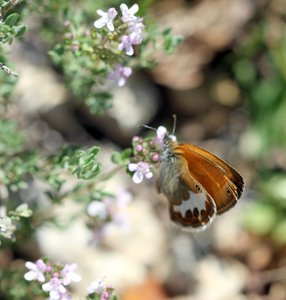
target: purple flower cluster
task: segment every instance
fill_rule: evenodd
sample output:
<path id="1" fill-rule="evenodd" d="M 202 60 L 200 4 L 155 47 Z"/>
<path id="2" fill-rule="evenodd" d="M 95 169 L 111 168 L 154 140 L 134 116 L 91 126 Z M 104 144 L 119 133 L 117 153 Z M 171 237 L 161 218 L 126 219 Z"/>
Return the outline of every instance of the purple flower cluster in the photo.
<path id="1" fill-rule="evenodd" d="M 156 136 L 150 139 L 150 138 L 143 139 L 143 138 L 135 136 L 132 141 L 133 151 L 134 155 L 131 162 L 128 165 L 128 171 L 133 172 L 132 179 L 137 184 L 142 182 L 144 178 L 149 179 L 153 177 L 153 170 L 155 169 L 156 165 L 160 160 L 160 156 L 163 148 L 164 148 L 164 139 L 166 134 L 168 134 L 167 129 L 161 125 L 156 131 Z M 175 136 L 170 136 L 174 141 L 176 138 Z"/>
<path id="2" fill-rule="evenodd" d="M 139 8 L 138 4 L 134 4 L 129 10 L 126 4 L 122 3 L 120 7 L 122 14 L 121 20 L 127 25 L 126 35 L 125 33 L 121 38 L 121 42 L 118 47 L 119 50 L 125 50 L 126 55 L 131 56 L 134 54 L 133 44 L 134 45 L 142 44 L 141 43 L 143 39 L 143 31 L 144 27 L 142 18 L 136 16 L 134 15 L 138 12 Z"/>
<path id="3" fill-rule="evenodd" d="M 29 271 L 24 274 L 24 278 L 28 281 L 37 281 L 43 284 L 41 287 L 43 291 L 49 294 L 48 300 L 70 300 L 72 299 L 70 295 L 67 290 L 67 286 L 74 282 L 79 282 L 82 278 L 74 272 L 77 268 L 76 264 L 65 265 L 64 267 L 57 265 L 53 266 L 50 264 L 45 263 L 42 259 L 38 259 L 35 263 L 27 261 L 25 265 Z"/>
<path id="4" fill-rule="evenodd" d="M 115 29 L 114 23 L 115 19 L 118 14 L 117 10 L 114 7 L 110 8 L 105 12 L 101 10 L 96 10 L 100 18 L 94 22 L 94 26 L 99 29 L 105 26 L 111 32 L 116 32 L 120 37 L 120 41 L 118 45 L 118 50 L 125 51 L 126 56 L 131 56 L 134 54 L 134 50 L 133 46 L 141 44 L 143 39 L 143 31 L 144 27 L 143 20 L 144 19 L 134 15 L 138 12 L 139 8 L 138 4 L 135 4 L 129 8 L 125 3 L 120 4 L 121 16 L 120 21 Z M 129 67 L 125 67 L 120 64 L 116 64 L 115 69 L 109 74 L 108 78 L 117 82 L 117 85 L 121 87 L 125 84 L 126 80 L 132 73 L 132 69 Z"/>
<path id="5" fill-rule="evenodd" d="M 123 229 L 128 228 L 128 223 L 126 215 L 124 211 L 131 200 L 131 195 L 128 191 L 124 189 L 120 189 L 115 196 L 104 196 L 101 201 L 97 200 L 91 201 L 87 207 L 87 214 L 92 218 L 93 224 L 90 224 L 90 227 L 94 229 L 94 235 L 92 239 L 92 244 L 98 244 L 104 236 L 115 228 L 121 228 Z"/>

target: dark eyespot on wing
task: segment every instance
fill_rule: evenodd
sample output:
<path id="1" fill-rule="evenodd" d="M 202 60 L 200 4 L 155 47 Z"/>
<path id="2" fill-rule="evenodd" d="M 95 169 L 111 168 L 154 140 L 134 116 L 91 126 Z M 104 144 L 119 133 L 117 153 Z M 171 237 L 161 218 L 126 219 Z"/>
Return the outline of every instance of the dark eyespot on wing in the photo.
<path id="1" fill-rule="evenodd" d="M 207 226 L 211 224 L 213 220 L 216 215 L 216 207 L 214 202 L 210 196 L 206 192 L 202 190 L 202 192 L 200 193 L 190 191 L 189 198 L 178 203 L 170 203 L 169 211 L 171 220 L 176 224 L 182 226 L 183 229 L 193 231 L 200 231 L 204 230 Z"/>

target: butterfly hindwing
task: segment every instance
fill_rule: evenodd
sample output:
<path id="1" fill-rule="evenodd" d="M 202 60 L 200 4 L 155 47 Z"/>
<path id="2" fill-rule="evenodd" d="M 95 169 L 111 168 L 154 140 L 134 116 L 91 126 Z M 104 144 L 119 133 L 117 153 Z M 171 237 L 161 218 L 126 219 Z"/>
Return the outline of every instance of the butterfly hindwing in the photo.
<path id="1" fill-rule="evenodd" d="M 169 203 L 169 209 L 171 220 L 182 227 L 187 230 L 204 230 L 212 221 L 216 214 L 216 206 L 213 199 L 206 191 L 199 182 L 196 181 L 189 172 L 188 163 L 183 157 L 175 157 L 170 160 L 162 162 L 161 166 L 160 175 L 157 183 L 159 192 L 163 193 L 167 196 Z"/>

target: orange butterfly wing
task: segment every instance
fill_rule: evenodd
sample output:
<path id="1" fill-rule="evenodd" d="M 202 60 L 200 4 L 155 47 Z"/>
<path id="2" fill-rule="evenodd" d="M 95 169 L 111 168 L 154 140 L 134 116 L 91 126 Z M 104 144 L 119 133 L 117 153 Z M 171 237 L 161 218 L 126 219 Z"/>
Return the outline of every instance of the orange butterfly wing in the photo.
<path id="1" fill-rule="evenodd" d="M 190 174 L 195 181 L 199 182 L 203 188 L 212 198 L 214 200 L 217 207 L 217 213 L 221 214 L 235 205 L 242 193 L 244 184 L 243 179 L 239 173 L 224 161 L 213 154 L 194 145 L 190 144 L 181 144 L 173 143 L 172 150 L 176 156 L 182 157 L 187 161 Z"/>

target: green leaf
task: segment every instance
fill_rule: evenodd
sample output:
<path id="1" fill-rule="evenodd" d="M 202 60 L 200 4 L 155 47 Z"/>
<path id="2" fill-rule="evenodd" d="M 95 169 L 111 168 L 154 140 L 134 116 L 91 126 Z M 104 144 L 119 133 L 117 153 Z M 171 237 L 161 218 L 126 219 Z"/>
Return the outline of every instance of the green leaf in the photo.
<path id="1" fill-rule="evenodd" d="M 67 156 L 62 157 L 62 163 L 64 163 L 64 167 L 72 171 L 73 174 L 76 174 L 78 178 L 83 179 L 90 179 L 96 176 L 97 176 L 101 169 L 101 165 L 97 160 L 97 155 L 100 149 L 99 147 L 95 146 L 92 147 L 86 151 L 82 150 L 77 150 L 72 153 L 71 156 Z"/>
<path id="2" fill-rule="evenodd" d="M 129 163 L 131 155 L 132 155 L 132 150 L 131 148 L 127 148 L 121 152 L 116 151 L 114 152 L 113 153 L 111 158 L 113 163 L 120 165 L 126 166 Z"/>
<path id="3" fill-rule="evenodd" d="M 20 25 L 15 27 L 14 26 L 15 32 L 15 37 L 21 37 L 25 34 L 27 30 L 27 26 L 25 25 Z"/>
<path id="4" fill-rule="evenodd" d="M 172 28 L 166 28 L 162 33 L 162 35 L 164 39 L 164 51 L 168 54 L 173 54 L 179 44 L 183 41 L 183 38 L 180 36 L 173 36 L 171 33 Z"/>
<path id="5" fill-rule="evenodd" d="M 15 13 L 10 14 L 5 20 L 4 23 L 9 26 L 11 27 L 15 25 L 19 18 L 19 14 Z"/>
<path id="6" fill-rule="evenodd" d="M 33 211 L 29 209 L 27 204 L 25 203 L 21 204 L 21 205 L 17 207 L 15 211 L 18 216 L 27 218 L 31 216 L 33 213 Z"/>

